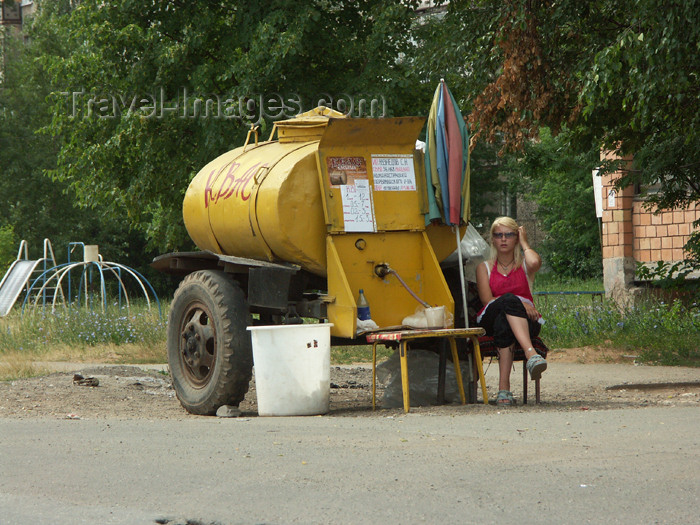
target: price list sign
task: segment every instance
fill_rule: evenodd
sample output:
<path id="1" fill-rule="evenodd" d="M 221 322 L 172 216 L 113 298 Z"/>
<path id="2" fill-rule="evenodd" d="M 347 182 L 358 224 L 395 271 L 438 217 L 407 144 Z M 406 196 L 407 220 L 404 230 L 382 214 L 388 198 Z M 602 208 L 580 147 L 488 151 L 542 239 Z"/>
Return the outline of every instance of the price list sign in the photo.
<path id="1" fill-rule="evenodd" d="M 376 230 L 371 194 L 368 180 L 359 179 L 354 181 L 354 185 L 347 185 L 341 186 L 341 190 L 345 231 L 350 232 L 371 232 Z"/>

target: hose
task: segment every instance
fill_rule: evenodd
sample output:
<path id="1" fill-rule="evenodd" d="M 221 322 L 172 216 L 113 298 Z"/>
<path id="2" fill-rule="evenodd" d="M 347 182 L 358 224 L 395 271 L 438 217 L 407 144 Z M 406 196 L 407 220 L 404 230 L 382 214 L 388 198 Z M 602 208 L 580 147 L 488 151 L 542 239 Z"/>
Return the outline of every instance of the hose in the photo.
<path id="1" fill-rule="evenodd" d="M 386 273 L 395 275 L 404 288 L 410 293 L 412 297 L 416 299 L 422 306 L 426 308 L 431 308 L 430 304 L 424 301 L 418 296 L 414 293 L 412 289 L 407 285 L 396 271 L 388 267 L 388 271 Z"/>

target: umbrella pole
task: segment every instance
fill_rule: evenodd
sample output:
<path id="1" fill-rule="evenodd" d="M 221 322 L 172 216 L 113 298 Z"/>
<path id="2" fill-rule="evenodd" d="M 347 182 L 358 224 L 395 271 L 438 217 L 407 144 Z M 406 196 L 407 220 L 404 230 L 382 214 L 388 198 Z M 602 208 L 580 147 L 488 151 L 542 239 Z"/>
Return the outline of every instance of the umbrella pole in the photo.
<path id="1" fill-rule="evenodd" d="M 469 328 L 469 323 L 467 305 L 467 291 L 465 288 L 465 281 L 464 272 L 463 257 L 461 247 L 461 242 L 459 226 L 454 226 L 456 234 L 459 265 L 459 271 L 462 294 L 462 301 L 463 309 L 465 320 L 465 328 Z"/>

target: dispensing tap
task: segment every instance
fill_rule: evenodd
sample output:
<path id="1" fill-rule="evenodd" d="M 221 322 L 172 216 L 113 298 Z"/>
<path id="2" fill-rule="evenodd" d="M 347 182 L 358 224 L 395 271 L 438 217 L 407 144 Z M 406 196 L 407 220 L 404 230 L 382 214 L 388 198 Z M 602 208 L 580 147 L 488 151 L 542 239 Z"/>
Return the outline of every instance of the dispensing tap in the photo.
<path id="1" fill-rule="evenodd" d="M 397 272 L 391 268 L 388 263 L 382 263 L 375 265 L 374 270 L 375 274 L 379 277 L 383 279 L 388 275 L 394 275 L 400 283 L 420 304 L 426 308 L 431 307 L 428 303 L 424 301 L 408 286 Z"/>
<path id="2" fill-rule="evenodd" d="M 376 265 L 375 264 L 374 270 L 375 274 L 382 279 L 385 278 L 388 274 L 393 273 L 393 270 L 390 268 L 388 263 L 381 263 Z"/>

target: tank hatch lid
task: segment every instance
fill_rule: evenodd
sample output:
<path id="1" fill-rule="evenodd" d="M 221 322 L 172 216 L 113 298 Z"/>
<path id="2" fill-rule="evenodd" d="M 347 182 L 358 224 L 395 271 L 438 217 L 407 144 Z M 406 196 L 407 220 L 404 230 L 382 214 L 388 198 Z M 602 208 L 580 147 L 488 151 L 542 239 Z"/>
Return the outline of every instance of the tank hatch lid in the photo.
<path id="1" fill-rule="evenodd" d="M 280 143 L 300 142 L 307 142 L 321 139 L 328 122 L 330 118 L 346 118 L 345 114 L 324 106 L 320 106 L 309 111 L 302 113 L 291 119 L 275 122 L 272 133 L 269 140 L 272 140 L 276 129 L 278 139 Z"/>
<path id="2" fill-rule="evenodd" d="M 425 214 L 428 210 L 425 177 L 422 157 L 416 152 L 415 143 L 426 120 L 422 117 L 330 119 L 318 147 L 318 165 L 326 223 L 330 233 L 403 231 L 420 231 L 425 229 Z"/>

